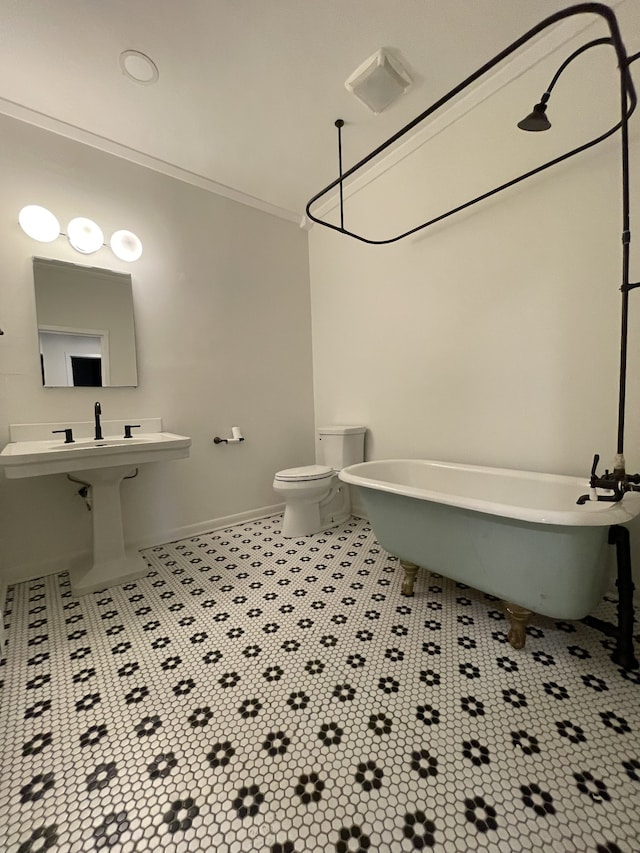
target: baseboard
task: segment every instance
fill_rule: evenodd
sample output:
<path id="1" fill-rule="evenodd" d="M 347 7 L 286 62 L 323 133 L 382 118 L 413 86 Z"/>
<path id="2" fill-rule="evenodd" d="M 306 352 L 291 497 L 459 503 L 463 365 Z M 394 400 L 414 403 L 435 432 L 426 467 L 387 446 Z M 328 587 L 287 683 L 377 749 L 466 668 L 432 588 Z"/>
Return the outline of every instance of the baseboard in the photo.
<path id="1" fill-rule="evenodd" d="M 281 503 L 204 521 L 158 532 L 127 544 L 128 549 L 140 550 L 196 536 L 205 533 L 280 513 L 284 510 L 284 504 Z M 46 560 L 9 567 L 5 572 L 6 586 L 65 571 L 73 561 L 80 561 L 90 559 L 90 552 L 80 551 L 59 556 L 54 561 Z"/>
<path id="2" fill-rule="evenodd" d="M 50 559 L 8 567 L 5 574 L 8 585 L 28 581 L 67 570 L 71 562 L 76 560 L 80 561 L 90 559 L 91 555 L 90 551 L 76 551 L 58 557 L 52 562 Z"/>
<path id="3" fill-rule="evenodd" d="M 257 508 L 244 512 L 200 522 L 172 529 L 137 540 L 131 543 L 131 548 L 140 550 L 189 538 L 242 523 L 268 517 L 284 511 L 284 503 Z"/>

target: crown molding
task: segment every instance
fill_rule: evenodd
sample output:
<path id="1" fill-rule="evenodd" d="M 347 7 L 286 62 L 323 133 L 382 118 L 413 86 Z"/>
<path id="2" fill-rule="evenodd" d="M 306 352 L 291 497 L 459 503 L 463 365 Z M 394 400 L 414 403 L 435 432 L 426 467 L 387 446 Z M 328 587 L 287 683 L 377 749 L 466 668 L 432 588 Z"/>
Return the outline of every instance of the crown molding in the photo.
<path id="1" fill-rule="evenodd" d="M 72 140 L 81 143 L 175 179 L 283 219 L 299 223 L 299 214 L 272 204 L 198 174 L 114 141 L 108 138 L 85 130 L 72 124 L 57 119 L 4 98 L 0 98 L 0 113 Z"/>

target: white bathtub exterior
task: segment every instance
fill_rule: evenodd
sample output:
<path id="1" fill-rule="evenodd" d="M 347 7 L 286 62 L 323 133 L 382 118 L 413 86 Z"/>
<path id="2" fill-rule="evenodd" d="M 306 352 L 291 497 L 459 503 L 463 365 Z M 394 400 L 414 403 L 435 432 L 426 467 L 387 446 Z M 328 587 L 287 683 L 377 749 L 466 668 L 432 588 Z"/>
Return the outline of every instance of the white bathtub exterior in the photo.
<path id="1" fill-rule="evenodd" d="M 382 460 L 358 464 L 342 469 L 340 479 L 359 488 L 359 494 L 380 545 L 396 556 L 543 615 L 561 619 L 578 619 L 586 616 L 601 599 L 607 584 L 608 526 L 625 523 L 640 513 L 640 493 L 627 493 L 619 503 L 593 502 L 577 505 L 576 498 L 589 491 L 587 479 L 425 460 Z"/>

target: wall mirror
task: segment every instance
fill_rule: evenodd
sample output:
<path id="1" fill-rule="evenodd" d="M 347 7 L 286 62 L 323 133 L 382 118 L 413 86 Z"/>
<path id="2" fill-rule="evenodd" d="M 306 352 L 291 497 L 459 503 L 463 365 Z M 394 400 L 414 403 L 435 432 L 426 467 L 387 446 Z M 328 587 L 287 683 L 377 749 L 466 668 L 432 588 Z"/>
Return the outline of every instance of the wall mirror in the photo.
<path id="1" fill-rule="evenodd" d="M 42 382 L 45 387 L 112 386 L 137 386 L 137 373 L 131 274 L 36 257 L 33 261 L 34 280 Z"/>

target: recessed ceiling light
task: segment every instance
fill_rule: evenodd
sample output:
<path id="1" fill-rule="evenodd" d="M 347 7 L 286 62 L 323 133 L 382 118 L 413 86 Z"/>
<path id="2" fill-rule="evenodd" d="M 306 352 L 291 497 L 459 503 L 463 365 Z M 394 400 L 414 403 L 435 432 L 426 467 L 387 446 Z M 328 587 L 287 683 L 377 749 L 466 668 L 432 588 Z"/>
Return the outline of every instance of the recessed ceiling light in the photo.
<path id="1" fill-rule="evenodd" d="M 125 50 L 120 55 L 119 61 L 122 72 L 128 77 L 134 81 L 143 85 L 150 85 L 155 83 L 159 78 L 159 72 L 157 66 L 148 56 L 141 52 L 134 50 Z"/>

